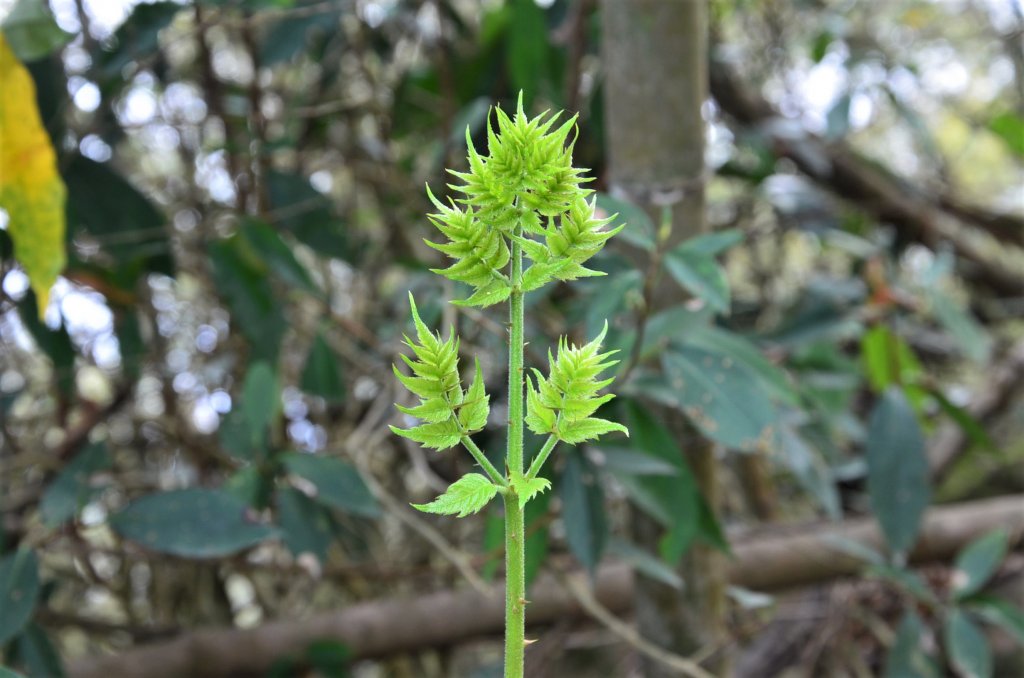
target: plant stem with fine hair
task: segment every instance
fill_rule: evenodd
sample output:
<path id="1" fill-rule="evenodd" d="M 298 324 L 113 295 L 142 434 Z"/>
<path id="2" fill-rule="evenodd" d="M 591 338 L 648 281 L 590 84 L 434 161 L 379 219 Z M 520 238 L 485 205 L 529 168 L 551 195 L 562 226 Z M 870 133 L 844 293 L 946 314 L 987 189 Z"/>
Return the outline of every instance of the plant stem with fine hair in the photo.
<path id="1" fill-rule="evenodd" d="M 505 494 L 506 592 L 505 678 L 522 678 L 524 674 L 525 626 L 525 581 L 524 516 L 517 493 L 513 490 Z M 519 243 L 513 242 L 511 250 L 512 266 L 511 277 L 513 288 L 510 297 L 509 385 L 507 455 L 508 473 L 511 478 L 523 476 L 523 394 L 524 308 L 522 286 L 522 251 Z M 522 227 L 516 227 L 516 236 L 521 236 Z"/>

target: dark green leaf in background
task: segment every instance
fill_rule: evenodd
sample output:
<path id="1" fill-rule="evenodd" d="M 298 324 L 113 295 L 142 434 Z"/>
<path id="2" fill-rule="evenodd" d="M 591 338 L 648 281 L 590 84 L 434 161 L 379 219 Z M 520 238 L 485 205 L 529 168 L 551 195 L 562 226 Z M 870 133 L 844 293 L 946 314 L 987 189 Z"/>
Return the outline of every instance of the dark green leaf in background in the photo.
<path id="1" fill-rule="evenodd" d="M 250 462 L 261 459 L 265 456 L 269 448 L 269 439 L 265 436 L 254 442 L 253 432 L 244 411 L 241 407 L 235 407 L 222 419 L 218 432 L 218 437 L 221 448 L 232 456 L 242 461 Z"/>
<path id="2" fill-rule="evenodd" d="M 281 404 L 281 395 L 276 374 L 266 362 L 255 362 L 248 368 L 242 388 L 240 407 L 249 431 L 249 442 L 254 448 L 260 446 L 267 436 L 279 412 Z"/>
<path id="3" fill-rule="evenodd" d="M 624 474 L 639 476 L 675 476 L 680 472 L 677 466 L 658 457 L 640 450 L 627 447 L 600 444 L 599 448 L 603 458 L 603 467 L 615 475 Z"/>
<path id="4" fill-rule="evenodd" d="M 676 406 L 708 437 L 731 448 L 742 451 L 753 451 L 770 443 L 775 433 L 777 413 L 759 377 L 745 365 L 727 356 L 700 348 L 683 346 L 671 349 L 664 354 L 663 363 L 669 388 L 674 395 Z"/>
<path id="5" fill-rule="evenodd" d="M 821 455 L 808 444 L 793 426 L 781 425 L 778 437 L 779 451 L 784 464 L 788 467 L 802 487 L 817 500 L 830 518 L 837 519 L 843 517 L 838 490 L 828 467 Z"/>
<path id="6" fill-rule="evenodd" d="M 652 579 L 658 581 L 678 590 L 683 590 L 683 582 L 681 578 L 672 567 L 659 557 L 644 550 L 634 544 L 612 536 L 608 546 L 609 553 L 618 557 L 638 571 Z"/>
<path id="7" fill-rule="evenodd" d="M 379 508 L 376 501 L 355 467 L 337 458 L 305 453 L 291 452 L 280 456 L 281 463 L 288 471 L 304 478 L 316 487 L 317 495 L 313 498 L 320 503 L 356 515 L 373 518 L 379 516 Z"/>
<path id="8" fill-rule="evenodd" d="M 566 462 L 559 485 L 559 490 L 562 503 L 562 517 L 569 549 L 579 562 L 593 574 L 602 556 L 609 534 L 603 502 L 603 492 L 592 467 L 576 449 L 566 456 Z"/>
<path id="9" fill-rule="evenodd" d="M 273 228 L 264 222 L 251 218 L 246 218 L 240 229 L 240 233 L 262 259 L 271 273 L 283 282 L 314 294 L 318 292 L 313 283 L 308 271 L 296 258 L 292 249 Z"/>
<path id="10" fill-rule="evenodd" d="M 1002 598 L 984 595 L 977 595 L 972 597 L 968 605 L 970 610 L 988 622 L 1001 628 L 1016 639 L 1018 643 L 1024 645 L 1024 610 Z"/>
<path id="11" fill-rule="evenodd" d="M 687 242 L 666 254 L 664 265 L 669 274 L 686 290 L 718 312 L 728 313 L 730 305 L 730 296 L 729 285 L 724 270 L 711 256 L 686 248 Z"/>
<path id="12" fill-rule="evenodd" d="M 952 577 L 954 597 L 962 599 L 980 591 L 1002 563 L 1008 549 L 1009 535 L 1005 529 L 995 529 L 974 540 L 964 549 L 957 556 Z"/>
<path id="13" fill-rule="evenodd" d="M 947 612 L 943 627 L 943 640 L 948 658 L 959 676 L 966 678 L 989 678 L 993 671 L 991 651 L 988 641 L 981 629 L 971 620 L 967 613 L 957 608 L 953 608 Z"/>
<path id="14" fill-rule="evenodd" d="M 19 549 L 0 560 L 0 646 L 21 632 L 33 614 L 40 591 L 40 584 L 37 558 L 33 550 Z"/>
<path id="15" fill-rule="evenodd" d="M 326 197 L 314 189 L 307 178 L 301 175 L 270 171 L 265 178 L 273 223 L 289 232 L 300 242 L 306 245 L 319 255 L 351 260 L 352 254 L 345 230 L 338 218 L 332 214 L 331 203 Z"/>
<path id="16" fill-rule="evenodd" d="M 350 674 L 348 667 L 349 662 L 353 659 L 353 653 L 345 644 L 337 640 L 329 639 L 314 640 L 307 648 L 306 655 L 309 664 L 315 669 L 317 674 L 326 678 L 347 678 Z"/>
<path id="17" fill-rule="evenodd" d="M 507 65 L 513 91 L 522 91 L 527 106 L 530 99 L 543 89 L 542 85 L 548 65 L 549 55 L 549 43 L 547 26 L 544 11 L 534 0 L 510 0 L 510 25 L 507 34 Z"/>
<path id="18" fill-rule="evenodd" d="M 714 257 L 718 255 L 743 241 L 744 235 L 740 229 L 727 229 L 690 238 L 685 241 L 678 249 L 698 255 L 709 257 Z"/>
<path id="19" fill-rule="evenodd" d="M 964 408 L 954 404 L 940 389 L 932 389 L 928 392 L 935 399 L 943 413 L 950 417 L 963 431 L 967 436 L 971 443 L 989 452 L 997 451 L 997 446 L 983 425 Z"/>
<path id="20" fill-rule="evenodd" d="M 173 270 L 169 262 L 170 248 L 165 217 L 150 200 L 137 190 L 109 165 L 76 154 L 62 171 L 68 192 L 68 227 L 72 233 L 79 227 L 99 242 L 101 251 L 107 254 L 119 268 L 137 260 L 145 263 L 145 270 L 171 275 Z M 116 196 L 116 200 L 96 199 L 103 195 Z"/>
<path id="21" fill-rule="evenodd" d="M 308 394 L 320 397 L 329 402 L 341 402 L 345 396 L 345 388 L 342 376 L 341 364 L 328 344 L 322 330 L 316 335 L 306 361 L 301 377 L 300 386 Z"/>
<path id="22" fill-rule="evenodd" d="M 656 227 L 647 213 L 641 208 L 629 202 L 612 197 L 606 193 L 598 192 L 596 196 L 596 207 L 605 214 L 598 214 L 599 218 L 611 217 L 614 213 L 619 216 L 606 228 L 614 228 L 625 222 L 625 226 L 616 237 L 642 250 L 653 251 L 656 245 L 657 239 Z"/>
<path id="23" fill-rule="evenodd" d="M 44 523 L 50 527 L 55 527 L 74 516 L 78 511 L 91 497 L 94 491 L 90 484 L 90 477 L 99 471 L 109 468 L 111 462 L 105 443 L 92 443 L 77 453 L 62 469 L 43 494 L 40 504 L 40 510 Z"/>
<path id="24" fill-rule="evenodd" d="M 866 446 L 866 456 L 868 467 L 867 483 L 871 504 L 891 550 L 899 554 L 907 554 L 916 541 L 922 516 L 931 496 L 923 435 L 914 412 L 902 390 L 894 387 L 887 390 L 877 402 L 870 417 Z"/>
<path id="25" fill-rule="evenodd" d="M 8 44 L 15 55 L 22 62 L 34 61 L 46 56 L 75 37 L 59 28 L 49 10 L 48 3 L 43 0 L 17 0 L 0 25 Z"/>
<path id="26" fill-rule="evenodd" d="M 214 281 L 218 292 L 223 296 L 232 315 L 233 328 L 248 339 L 253 349 L 252 359 L 276 363 L 277 354 L 286 326 L 280 306 L 275 298 L 267 276 L 266 265 L 237 234 L 224 240 L 214 242 L 209 245 L 209 253 Z"/>
<path id="27" fill-rule="evenodd" d="M 105 79 L 113 81 L 120 77 L 122 71 L 129 63 L 140 61 L 152 56 L 158 49 L 160 31 L 168 26 L 183 6 L 173 2 L 156 2 L 136 5 L 128 19 L 118 28 L 108 46 L 95 58 L 100 75 Z"/>
<path id="28" fill-rule="evenodd" d="M 890 648 L 885 664 L 885 678 L 936 678 L 940 675 L 933 660 L 926 654 L 922 642 L 926 628 L 918 615 L 912 611 L 904 616 L 897 629 L 894 643 Z"/>
<path id="29" fill-rule="evenodd" d="M 24 667 L 29 676 L 38 676 L 48 678 L 62 678 L 65 674 L 59 652 L 45 631 L 37 623 L 29 623 L 24 630 L 15 640 L 13 653 L 17 664 Z"/>
<path id="30" fill-rule="evenodd" d="M 35 295 L 30 289 L 25 295 L 18 307 L 20 319 L 39 347 L 52 362 L 59 390 L 65 396 L 71 395 L 74 388 L 74 364 L 76 352 L 66 328 L 63 324 L 55 330 L 51 329 L 39 319 L 38 307 Z"/>
<path id="31" fill-rule="evenodd" d="M 340 14 L 338 9 L 328 7 L 318 13 L 307 9 L 294 16 L 287 16 L 272 23 L 262 41 L 258 60 L 262 66 L 272 66 L 285 61 L 290 61 L 306 50 L 311 34 L 326 33 L 338 27 Z M 306 0 L 296 5 L 304 8 L 323 3 L 318 0 Z"/>
<path id="32" fill-rule="evenodd" d="M 682 345 L 691 346 L 715 353 L 742 364 L 756 375 L 765 389 L 775 401 L 794 406 L 799 405 L 799 397 L 784 370 L 769 361 L 759 347 L 744 336 L 710 324 L 694 324 L 683 331 L 677 342 Z"/>
<path id="33" fill-rule="evenodd" d="M 328 549 L 333 537 L 331 518 L 326 509 L 295 488 L 279 488 L 276 497 L 278 520 L 282 529 L 282 537 L 289 551 L 295 556 L 305 553 L 312 553 L 323 563 L 326 559 Z"/>
<path id="34" fill-rule="evenodd" d="M 257 509 L 262 509 L 267 506 L 274 488 L 272 479 L 257 466 L 249 465 L 238 470 L 225 481 L 223 489 L 242 500 L 247 505 Z"/>
<path id="35" fill-rule="evenodd" d="M 196 488 L 148 494 L 109 518 L 110 526 L 123 537 L 139 543 L 152 550 L 188 558 L 214 558 L 229 555 L 255 545 L 275 535 L 274 528 L 254 522 L 250 517 L 247 504 L 235 495 L 226 491 Z"/>
<path id="36" fill-rule="evenodd" d="M 524 523 L 526 532 L 525 549 L 525 580 L 527 587 L 534 581 L 547 557 L 549 546 L 549 528 L 546 520 L 552 494 L 550 491 L 538 495 L 525 506 L 524 513 Z M 502 538 L 504 533 L 502 528 L 500 535 Z"/>
<path id="37" fill-rule="evenodd" d="M 993 340 L 978 321 L 971 315 L 968 309 L 937 289 L 933 288 L 929 292 L 928 296 L 930 301 L 931 312 L 939 322 L 956 342 L 965 356 L 976 363 L 984 363 L 990 358 L 993 344 Z"/>

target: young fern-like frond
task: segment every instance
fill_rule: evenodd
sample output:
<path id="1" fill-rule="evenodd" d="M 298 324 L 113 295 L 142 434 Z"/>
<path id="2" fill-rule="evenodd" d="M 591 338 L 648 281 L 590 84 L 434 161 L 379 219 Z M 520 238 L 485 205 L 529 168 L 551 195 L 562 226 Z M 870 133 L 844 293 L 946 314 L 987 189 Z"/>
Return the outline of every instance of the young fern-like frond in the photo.
<path id="1" fill-rule="evenodd" d="M 410 304 L 418 341 L 404 337 L 405 343 L 414 353 L 415 359 L 403 354 L 401 358 L 412 371 L 411 375 L 404 374 L 393 364 L 393 370 L 396 377 L 407 389 L 420 398 L 420 404 L 414 407 L 395 406 L 403 413 L 421 419 L 426 423 L 407 429 L 390 426 L 392 432 L 415 441 L 429 448 L 444 449 L 457 445 L 464 437 L 484 428 L 489 411 L 489 397 L 485 394 L 478 360 L 473 383 L 467 392 L 463 392 L 458 366 L 459 341 L 452 332 L 447 341 L 442 341 L 439 335 L 432 333 L 421 320 L 413 298 L 410 293 Z"/>
<path id="2" fill-rule="evenodd" d="M 505 300 L 511 292 L 511 283 L 502 270 L 509 263 L 510 255 L 508 244 L 499 231 L 487 228 L 472 210 L 446 206 L 433 195 L 428 186 L 428 195 L 439 212 L 427 216 L 430 220 L 447 239 L 446 243 L 425 242 L 457 261 L 446 269 L 430 269 L 435 273 L 472 286 L 475 291 L 471 297 L 459 303 L 471 306 L 488 306 Z"/>
<path id="3" fill-rule="evenodd" d="M 591 342 L 581 347 L 570 345 L 564 337 L 560 340 L 557 357 L 549 357 L 549 375 L 546 379 L 539 370 L 534 370 L 536 383 L 528 379 L 526 425 L 535 433 L 554 436 L 565 443 L 576 444 L 613 431 L 629 433 L 621 424 L 590 416 L 599 408 L 615 396 L 611 394 L 598 395 L 599 391 L 610 384 L 615 378 L 598 379 L 599 373 L 619 362 L 609 359 L 616 351 L 601 353 L 600 348 L 607 331 L 607 323 L 600 335 Z"/>
<path id="4" fill-rule="evenodd" d="M 425 328 L 410 297 L 418 341 L 405 340 L 415 357 L 401 356 L 412 372 L 408 376 L 395 369 L 396 377 L 421 399 L 418 406 L 398 409 L 424 422 L 410 429 L 391 428 L 395 433 L 439 450 L 462 443 L 485 473 L 467 473 L 432 502 L 412 505 L 420 511 L 463 517 L 478 511 L 500 493 L 505 507 L 506 601 L 505 676 L 523 678 L 526 608 L 524 507 L 552 484 L 538 473 L 560 440 L 574 445 L 613 431 L 628 433 L 624 426 L 592 415 L 614 396 L 600 393 L 613 379 L 599 379 L 600 373 L 615 364 L 611 352 L 600 352 L 607 328 L 593 341 L 578 348 L 561 339 L 556 357 L 549 356 L 549 377 L 535 370 L 536 381 L 524 377 L 525 294 L 550 282 L 603 274 L 584 266 L 620 228 L 606 229 L 612 219 L 598 219 L 582 170 L 571 165 L 577 117 L 558 122 L 560 114 L 526 117 L 521 94 L 513 117 L 498 107 L 488 118 L 486 156 L 477 151 L 467 128 L 468 169 L 448 172 L 458 181 L 448 186 L 457 195 L 447 206 L 426 189 L 437 211 L 428 217 L 445 239 L 426 243 L 455 261 L 433 272 L 470 286 L 474 292 L 456 305 L 485 306 L 509 300 L 509 374 L 507 443 L 503 468 L 500 472 L 468 435 L 485 427 L 490 409 L 478 361 L 470 388 L 463 390 L 458 369 L 458 341 L 451 335 L 446 342 Z M 523 467 L 523 426 L 549 436 L 527 469 Z"/>

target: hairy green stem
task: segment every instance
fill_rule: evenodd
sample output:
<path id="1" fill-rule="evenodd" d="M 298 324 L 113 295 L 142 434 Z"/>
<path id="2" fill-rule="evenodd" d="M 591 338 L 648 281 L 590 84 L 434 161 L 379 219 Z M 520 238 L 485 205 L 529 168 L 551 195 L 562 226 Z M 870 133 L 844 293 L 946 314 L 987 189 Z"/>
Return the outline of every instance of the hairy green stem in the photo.
<path id="1" fill-rule="evenodd" d="M 468 435 L 463 435 L 461 439 L 462 443 L 470 453 L 478 464 L 483 468 L 492 481 L 500 487 L 507 487 L 507 481 L 502 475 L 487 458 L 483 451 L 476 445 Z"/>
<path id="2" fill-rule="evenodd" d="M 505 678 L 524 678 L 525 626 L 525 578 L 524 515 L 517 495 L 513 489 L 504 495 L 505 513 L 506 568 L 506 605 Z M 522 286 L 522 252 L 520 244 L 513 239 L 511 255 L 512 261 L 511 275 L 513 287 L 510 297 L 510 316 L 507 463 L 510 480 L 521 476 L 523 472 L 523 394 L 524 308 Z M 522 236 L 522 229 L 519 225 L 515 230 L 515 236 Z"/>
<path id="3" fill-rule="evenodd" d="M 526 475 L 528 479 L 536 478 L 544 464 L 557 444 L 558 439 L 555 435 L 550 435 L 541 449 L 534 458 Z"/>

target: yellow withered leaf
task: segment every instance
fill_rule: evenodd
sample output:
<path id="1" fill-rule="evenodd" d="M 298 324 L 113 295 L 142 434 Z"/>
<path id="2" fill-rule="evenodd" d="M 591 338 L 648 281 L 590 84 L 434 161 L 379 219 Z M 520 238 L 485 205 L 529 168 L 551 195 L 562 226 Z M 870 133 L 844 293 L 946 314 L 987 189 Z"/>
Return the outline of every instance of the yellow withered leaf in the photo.
<path id="1" fill-rule="evenodd" d="M 66 189 L 58 171 L 56 155 L 37 109 L 35 87 L 30 74 L 15 56 L 0 31 L 0 167 L 0 205 L 8 214 L 7 230 L 14 244 L 14 255 L 24 268 L 37 299 L 40 316 L 46 310 L 50 289 L 66 264 L 65 241 L 65 211 Z"/>

